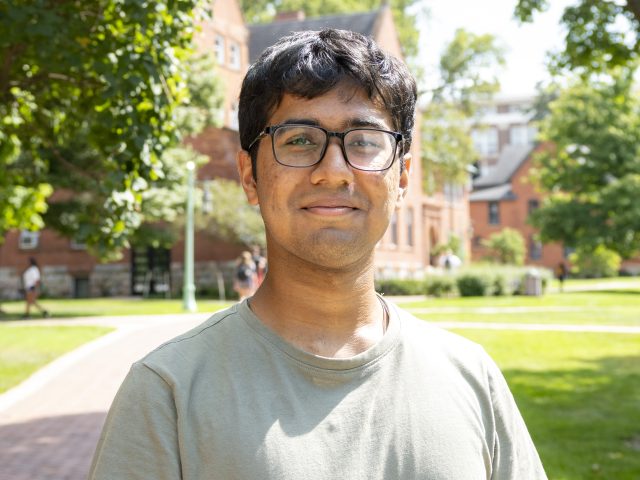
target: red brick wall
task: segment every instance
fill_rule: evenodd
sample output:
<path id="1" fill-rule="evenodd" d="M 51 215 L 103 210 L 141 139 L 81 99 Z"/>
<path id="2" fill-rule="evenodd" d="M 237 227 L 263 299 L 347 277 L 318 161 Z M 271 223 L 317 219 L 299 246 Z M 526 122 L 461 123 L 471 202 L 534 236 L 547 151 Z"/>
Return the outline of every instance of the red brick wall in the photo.
<path id="1" fill-rule="evenodd" d="M 492 234 L 500 231 L 507 226 L 517 230 L 523 235 L 527 249 L 525 264 L 538 265 L 553 268 L 560 262 L 564 260 L 562 246 L 556 243 L 544 244 L 542 248 L 542 254 L 540 260 L 532 260 L 529 256 L 530 237 L 537 232 L 527 221 L 528 216 L 529 200 L 535 200 L 542 201 L 542 196 L 534 187 L 528 179 L 529 171 L 531 164 L 531 157 L 529 157 L 512 176 L 512 190 L 516 199 L 499 201 L 500 223 L 495 225 L 489 224 L 489 202 L 470 202 L 470 213 L 473 231 L 472 252 L 472 259 L 476 261 L 480 260 L 487 254 L 486 249 L 479 244 L 478 238 L 486 239 Z"/>

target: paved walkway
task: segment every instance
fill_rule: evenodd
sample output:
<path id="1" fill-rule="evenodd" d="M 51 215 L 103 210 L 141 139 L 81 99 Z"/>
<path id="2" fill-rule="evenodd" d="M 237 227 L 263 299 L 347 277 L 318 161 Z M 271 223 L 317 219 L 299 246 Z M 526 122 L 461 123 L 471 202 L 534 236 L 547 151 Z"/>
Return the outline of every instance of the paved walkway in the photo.
<path id="1" fill-rule="evenodd" d="M 193 327 L 207 318 L 207 314 L 121 317 L 99 317 L 79 319 L 20 322 L 38 324 L 106 325 L 115 326 L 117 330 L 58 359 L 19 386 L 0 396 L 0 480 L 84 480 L 108 409 L 117 390 L 132 363 L 163 342 Z M 639 327 L 594 326 L 522 324 L 494 324 L 448 322 L 438 324 L 447 328 L 504 328 L 538 330 L 591 331 L 625 333 L 640 333 Z"/>
<path id="2" fill-rule="evenodd" d="M 117 390 L 132 363 L 163 342 L 202 322 L 208 314 L 188 315 L 78 319 L 59 321 L 38 321 L 37 325 L 52 324 L 94 324 L 117 326 L 117 330 L 58 359 L 18 387 L 0 396 L 0 480 L 84 480 L 108 409 Z"/>

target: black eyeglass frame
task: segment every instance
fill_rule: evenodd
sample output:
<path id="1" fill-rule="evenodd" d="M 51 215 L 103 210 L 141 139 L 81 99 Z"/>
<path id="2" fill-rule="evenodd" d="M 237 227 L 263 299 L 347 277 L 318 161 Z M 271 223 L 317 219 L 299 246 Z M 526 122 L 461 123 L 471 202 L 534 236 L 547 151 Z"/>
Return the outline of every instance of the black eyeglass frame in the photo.
<path id="1" fill-rule="evenodd" d="M 331 137 L 336 137 L 340 139 L 340 145 L 343 156 L 348 165 L 357 170 L 371 172 L 376 172 L 385 171 L 392 167 L 396 160 L 398 148 L 404 140 L 403 134 L 398 132 L 382 129 L 367 127 L 358 127 L 339 132 L 330 131 L 322 127 L 316 125 L 302 124 L 278 124 L 265 127 L 259 134 L 250 144 L 247 150 L 249 153 L 256 143 L 266 136 L 271 136 L 271 140 L 273 156 L 277 163 L 292 168 L 307 168 L 319 164 L 324 158 Z M 318 160 L 314 163 L 309 165 L 289 165 L 279 161 L 275 149 L 274 135 L 278 129 L 284 127 L 308 127 L 317 129 L 323 131 L 326 136 L 326 141 Z M 349 161 L 344 144 L 344 139 L 346 135 L 353 131 L 361 131 L 361 130 L 381 132 L 391 134 L 396 142 L 391 163 L 386 167 L 382 169 L 366 169 L 354 165 Z"/>

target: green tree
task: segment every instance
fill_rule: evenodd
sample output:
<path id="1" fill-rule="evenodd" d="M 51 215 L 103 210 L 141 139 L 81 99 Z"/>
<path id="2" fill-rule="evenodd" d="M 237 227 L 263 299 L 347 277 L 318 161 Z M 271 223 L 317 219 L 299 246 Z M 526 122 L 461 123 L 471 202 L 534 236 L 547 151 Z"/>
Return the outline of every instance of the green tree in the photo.
<path id="1" fill-rule="evenodd" d="M 640 196 L 640 97 L 637 86 L 633 86 L 633 69 L 620 69 L 608 77 L 576 80 L 550 104 L 550 114 L 541 124 L 541 139 L 551 146 L 536 157 L 532 174 L 533 179 L 547 195 L 541 207 L 532 214 L 531 221 L 539 230 L 542 242 L 557 241 L 590 251 L 601 245 L 627 258 L 637 255 L 640 250 L 640 205 L 637 200 Z"/>
<path id="2" fill-rule="evenodd" d="M 492 35 L 477 35 L 459 28 L 450 43 L 446 46 L 439 63 L 438 85 L 431 91 L 431 101 L 423 108 L 421 129 L 423 176 L 423 184 L 425 191 L 432 193 L 445 182 L 460 184 L 468 181 L 470 165 L 474 163 L 478 157 L 469 134 L 476 105 L 480 100 L 489 98 L 500 89 L 496 67 L 504 63 L 504 54 Z"/>
<path id="3" fill-rule="evenodd" d="M 620 269 L 621 263 L 621 258 L 616 252 L 612 251 L 601 245 L 594 248 L 584 247 L 580 247 L 569 256 L 569 260 L 572 264 L 572 272 L 578 276 L 584 278 L 592 278 L 613 277 L 617 275 Z"/>
<path id="4" fill-rule="evenodd" d="M 44 223 L 85 243 L 101 258 L 110 258 L 128 244 L 129 237 L 143 222 L 142 202 L 147 192 L 159 182 L 169 182 L 170 168 L 163 152 L 180 141 L 175 110 L 190 101 L 187 60 L 193 56 L 193 36 L 197 18 L 198 0 L 143 2 L 132 0 L 77 0 L 70 2 L 55 2 L 51 0 L 21 0 L 0 4 L 0 169 L 0 240 L 10 228 L 41 228 Z"/>
<path id="5" fill-rule="evenodd" d="M 565 8 L 561 21 L 566 30 L 564 49 L 551 55 L 551 70 L 558 71 L 579 69 L 585 73 L 592 72 L 605 72 L 615 67 L 632 65 L 639 57 L 640 53 L 640 0 L 582 0 Z M 548 0 L 518 0 L 515 10 L 515 17 L 524 22 L 532 22 L 535 12 L 547 10 L 549 4 Z"/>
<path id="6" fill-rule="evenodd" d="M 332 14 L 364 12 L 380 8 L 381 0 L 245 0 L 240 0 L 240 4 L 246 20 L 251 23 L 268 22 L 272 20 L 277 12 L 302 11 L 309 17 Z M 405 57 L 411 59 L 417 55 L 419 34 L 416 24 L 418 9 L 422 8 L 420 0 L 391 0 L 389 4 L 392 10 L 395 24 Z M 408 9 L 412 10 L 410 15 Z"/>
<path id="7" fill-rule="evenodd" d="M 201 209 L 203 213 L 197 216 L 196 223 L 199 229 L 209 232 L 213 236 L 249 246 L 256 245 L 265 246 L 264 224 L 257 208 L 248 204 L 245 194 L 241 186 L 235 181 L 224 179 L 215 179 L 206 183 L 201 201 L 205 203 L 205 208 Z M 210 208 L 206 208 L 206 202 L 210 202 Z"/>
<path id="8" fill-rule="evenodd" d="M 483 245 L 489 249 L 489 258 L 501 264 L 523 265 L 526 251 L 525 241 L 521 233 L 515 229 L 505 228 L 499 232 L 492 234 L 489 238 L 482 241 Z"/>

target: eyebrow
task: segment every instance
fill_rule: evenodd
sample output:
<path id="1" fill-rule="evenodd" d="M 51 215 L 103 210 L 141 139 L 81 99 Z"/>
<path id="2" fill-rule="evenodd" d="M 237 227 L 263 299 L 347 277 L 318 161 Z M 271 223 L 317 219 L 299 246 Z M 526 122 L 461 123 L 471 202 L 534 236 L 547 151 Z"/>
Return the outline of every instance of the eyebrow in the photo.
<path id="1" fill-rule="evenodd" d="M 385 130 L 390 130 L 391 128 L 378 118 L 374 117 L 365 117 L 361 118 L 356 118 L 347 120 L 342 127 L 344 129 L 364 127 L 363 128 L 369 127 L 373 128 L 377 128 Z M 290 118 L 280 123 L 283 125 L 297 124 L 302 125 L 319 126 L 324 128 L 318 120 L 310 118 Z"/>

